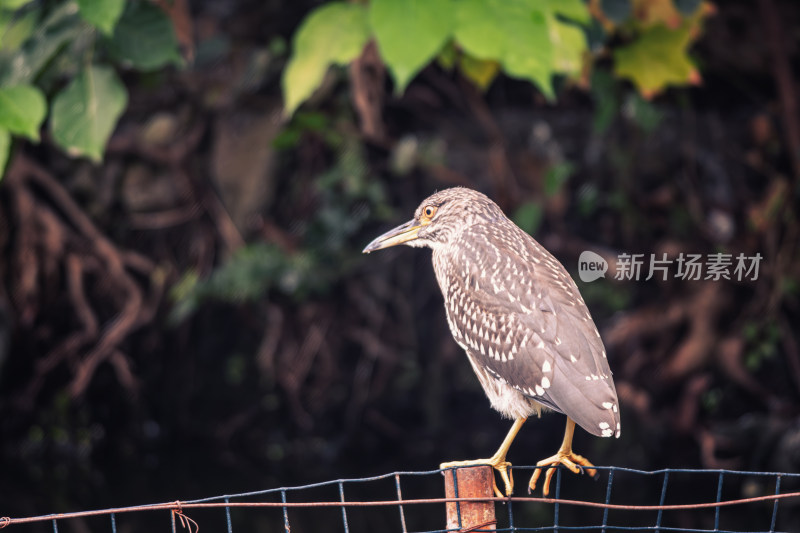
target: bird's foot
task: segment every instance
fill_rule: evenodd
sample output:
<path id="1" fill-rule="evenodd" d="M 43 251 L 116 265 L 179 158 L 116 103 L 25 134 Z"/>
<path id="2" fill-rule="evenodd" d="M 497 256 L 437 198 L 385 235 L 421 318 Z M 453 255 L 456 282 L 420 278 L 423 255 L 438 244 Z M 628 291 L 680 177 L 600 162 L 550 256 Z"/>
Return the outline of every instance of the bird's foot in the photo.
<path id="1" fill-rule="evenodd" d="M 570 451 L 560 451 L 551 457 L 537 462 L 537 467 L 530 481 L 528 492 L 530 493 L 534 491 L 538 480 L 544 469 L 543 467 L 547 467 L 543 487 L 543 495 L 547 496 L 549 493 L 549 485 L 558 465 L 563 465 L 576 474 L 582 473 L 586 467 L 585 472 L 592 477 L 595 477 L 596 471 L 593 464 L 585 458 Z"/>
<path id="2" fill-rule="evenodd" d="M 509 470 L 511 463 L 505 460 L 505 457 L 495 457 L 487 459 L 480 459 L 464 461 L 457 461 L 441 463 L 439 468 L 444 469 L 465 467 L 478 466 L 490 466 L 499 472 L 500 476 L 504 483 L 505 487 L 505 495 L 498 487 L 496 481 L 493 476 L 493 489 L 496 496 L 501 498 L 512 495 L 514 486 L 513 477 Z"/>

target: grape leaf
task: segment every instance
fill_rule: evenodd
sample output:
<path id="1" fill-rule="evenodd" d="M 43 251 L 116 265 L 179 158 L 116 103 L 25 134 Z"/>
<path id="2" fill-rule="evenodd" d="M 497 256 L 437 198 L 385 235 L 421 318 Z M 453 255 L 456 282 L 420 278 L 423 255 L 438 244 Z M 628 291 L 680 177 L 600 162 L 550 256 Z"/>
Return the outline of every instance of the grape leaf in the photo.
<path id="1" fill-rule="evenodd" d="M 363 5 L 357 4 L 334 2 L 322 6 L 313 11 L 301 24 L 294 36 L 292 55 L 283 73 L 282 84 L 284 99 L 285 115 L 291 115 L 303 101 L 310 97 L 320 84 L 329 67 L 333 64 L 346 64 L 358 57 L 369 37 L 366 11 Z"/>
<path id="2" fill-rule="evenodd" d="M 449 39 L 453 24 L 453 0 L 371 0 L 369 11 L 369 21 L 376 38 L 380 53 L 394 79 L 396 92 L 402 93 L 409 82 L 419 71 L 433 59 Z"/>
<path id="3" fill-rule="evenodd" d="M 127 91 L 112 68 L 94 65 L 86 67 L 71 83 L 54 97 L 50 125 L 53 138 L 70 156 L 86 156 L 97 162 L 101 161 L 107 141 L 127 103 Z"/>
<path id="4" fill-rule="evenodd" d="M 0 127 L 12 133 L 26 137 L 36 142 L 39 142 L 39 129 L 46 115 L 47 109 L 46 99 L 39 89 L 30 85 L 17 85 L 10 87 L 0 87 Z"/>
<path id="5" fill-rule="evenodd" d="M 651 98 L 669 85 L 700 84 L 700 75 L 687 52 L 688 47 L 692 40 L 690 24 L 684 24 L 680 29 L 672 30 L 662 25 L 653 26 L 647 29 L 634 41 L 628 45 L 617 49 L 614 53 L 614 72 L 619 77 L 630 79 L 635 85 L 644 98 Z"/>
<path id="6" fill-rule="evenodd" d="M 111 35 L 122 13 L 125 6 L 125 0 L 77 0 L 78 7 L 82 18 L 108 35 Z"/>

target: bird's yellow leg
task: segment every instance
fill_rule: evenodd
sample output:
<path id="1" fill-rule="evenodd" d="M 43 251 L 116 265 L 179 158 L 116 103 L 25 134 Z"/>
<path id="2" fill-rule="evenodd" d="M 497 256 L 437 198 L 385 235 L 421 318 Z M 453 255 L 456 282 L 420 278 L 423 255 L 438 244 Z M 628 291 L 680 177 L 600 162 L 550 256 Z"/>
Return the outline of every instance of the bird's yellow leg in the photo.
<path id="1" fill-rule="evenodd" d="M 440 464 L 440 469 L 485 465 L 489 465 L 499 472 L 505 486 L 505 496 L 510 496 L 513 492 L 513 476 L 509 475 L 508 468 L 512 464 L 506 460 L 507 453 L 513 441 L 526 419 L 527 418 L 517 418 L 497 451 L 491 458 L 463 461 L 448 462 Z M 504 497 L 503 493 L 499 490 L 495 481 L 493 487 L 495 494 L 499 497 Z"/>
<path id="2" fill-rule="evenodd" d="M 575 427 L 575 423 L 571 418 L 567 417 L 567 423 L 564 438 L 560 448 L 556 454 L 537 463 L 537 467 L 547 467 L 545 477 L 543 488 L 543 493 L 546 497 L 549 493 L 549 485 L 558 465 L 561 464 L 565 466 L 573 472 L 577 474 L 583 471 L 582 467 L 586 467 L 586 473 L 593 477 L 596 475 L 596 470 L 592 468 L 594 465 L 584 457 L 576 454 L 572 451 L 572 443 Z M 529 493 L 535 490 L 537 482 L 542 473 L 543 468 L 537 468 L 532 477 L 529 484 Z"/>

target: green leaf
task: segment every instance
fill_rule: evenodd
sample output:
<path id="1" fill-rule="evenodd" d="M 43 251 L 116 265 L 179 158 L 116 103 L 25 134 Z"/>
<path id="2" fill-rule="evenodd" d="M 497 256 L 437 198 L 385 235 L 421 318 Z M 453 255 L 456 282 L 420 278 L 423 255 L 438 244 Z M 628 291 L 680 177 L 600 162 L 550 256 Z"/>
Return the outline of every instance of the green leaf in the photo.
<path id="1" fill-rule="evenodd" d="M 78 20 L 76 3 L 66 2 L 57 7 L 41 22 L 37 26 L 33 34 L 22 45 L 14 54 L 0 56 L 0 85 L 10 86 L 30 83 L 64 46 L 78 37 L 85 28 Z"/>
<path id="2" fill-rule="evenodd" d="M 125 6 L 125 0 L 77 0 L 81 16 L 88 22 L 99 29 L 107 35 L 111 35 L 122 13 Z"/>
<path id="3" fill-rule="evenodd" d="M 154 70 L 169 64 L 178 64 L 182 61 L 172 23 L 165 13 L 150 1 L 129 1 L 122 15 L 117 23 L 113 35 L 108 43 L 108 48 L 112 55 L 122 63 L 130 66 L 139 70 Z"/>
<path id="4" fill-rule="evenodd" d="M 31 2 L 33 0 L 0 0 L 0 8 L 7 10 L 15 10 L 20 8 Z"/>
<path id="5" fill-rule="evenodd" d="M 40 13 L 36 10 L 30 10 L 25 12 L 0 11 L 0 50 L 7 51 L 15 51 L 32 35 L 37 25 Z"/>
<path id="6" fill-rule="evenodd" d="M 554 95 L 551 80 L 554 71 L 553 60 L 553 46 L 551 42 L 542 3 L 531 0 L 462 0 L 456 4 L 456 23 L 454 34 L 457 41 L 469 54 L 481 59 L 491 59 L 499 61 L 508 75 L 531 81 L 536 84 L 547 97 L 552 99 Z"/>
<path id="7" fill-rule="evenodd" d="M 402 93 L 412 78 L 434 58 L 448 40 L 453 24 L 453 0 L 371 0 L 369 11 L 369 21 L 373 30 L 383 59 L 395 80 L 396 92 Z"/>
<path id="8" fill-rule="evenodd" d="M 127 104 L 127 91 L 112 68 L 100 66 L 91 66 L 84 69 L 69 85 L 56 95 L 53 101 L 50 125 L 54 140 L 71 156 L 86 156 L 97 162 L 101 161 L 106 144 L 120 116 Z"/>
<path id="9" fill-rule="evenodd" d="M 575 23 L 579 23 L 588 26 L 592 20 L 589 12 L 583 0 L 547 0 L 550 11 L 546 15 L 550 38 L 553 45 L 553 65 L 556 72 L 572 76 L 577 75 L 581 72 L 583 65 L 583 57 L 588 48 L 587 38 L 584 30 Z M 569 19 L 568 23 L 561 19 Z"/>
<path id="10" fill-rule="evenodd" d="M 0 87 L 0 126 L 15 134 L 26 137 L 36 142 L 39 142 L 39 130 L 47 111 L 47 104 L 44 96 L 38 88 L 30 85 L 18 85 L 11 87 Z"/>
<path id="11" fill-rule="evenodd" d="M 582 0 L 461 0 L 456 5 L 454 36 L 463 49 L 471 55 L 480 59 L 498 61 L 507 75 L 534 82 L 548 99 L 553 99 L 552 75 L 560 73 L 571 75 L 580 72 L 587 45 L 584 31 L 574 25 L 563 21 L 561 17 L 587 25 L 591 20 L 589 12 Z"/>
<path id="12" fill-rule="evenodd" d="M 283 74 L 282 83 L 285 111 L 286 115 L 291 115 L 301 103 L 310 97 L 320 84 L 329 67 L 333 64 L 341 65 L 348 63 L 358 57 L 367 42 L 369 35 L 366 10 L 363 5 L 346 3 L 334 2 L 322 6 L 313 11 L 301 24 L 294 37 L 292 55 Z"/>
<path id="13" fill-rule="evenodd" d="M 631 44 L 619 48 L 614 52 L 615 74 L 619 77 L 630 79 L 645 98 L 650 98 L 670 85 L 682 85 L 699 82 L 699 75 L 695 66 L 687 54 L 687 49 L 691 41 L 690 26 L 686 25 L 676 30 L 669 29 L 661 24 L 647 29 Z"/>
<path id="14" fill-rule="evenodd" d="M 8 130 L 0 128 L 0 182 L 5 174 L 5 169 L 10 155 L 11 145 L 11 136 Z"/>

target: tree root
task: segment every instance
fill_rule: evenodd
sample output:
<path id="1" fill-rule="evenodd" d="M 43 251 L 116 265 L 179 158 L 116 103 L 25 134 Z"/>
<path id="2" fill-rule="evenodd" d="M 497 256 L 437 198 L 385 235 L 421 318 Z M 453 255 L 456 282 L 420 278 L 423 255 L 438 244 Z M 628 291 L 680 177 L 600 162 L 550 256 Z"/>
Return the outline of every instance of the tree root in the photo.
<path id="1" fill-rule="evenodd" d="M 51 372 L 66 363 L 72 376 L 68 389 L 72 397 L 80 397 L 86 392 L 99 366 L 110 361 L 121 386 L 132 394 L 136 393 L 138 383 L 122 348 L 127 338 L 141 325 L 152 320 L 164 290 L 153 275 L 155 268 L 150 260 L 134 252 L 121 250 L 104 235 L 50 173 L 22 154 L 17 154 L 8 170 L 6 184 L 12 196 L 11 237 L 18 244 L 12 249 L 10 286 L 15 288 L 11 298 L 23 325 L 34 329 L 39 325 L 38 316 L 50 305 L 64 306 L 64 302 L 55 302 L 53 296 L 65 291 L 69 297 L 61 324 L 67 327 L 51 333 L 64 338 L 35 363 L 33 376 L 18 400 L 20 407 L 31 408 Z M 63 283 L 67 291 L 57 290 Z"/>

